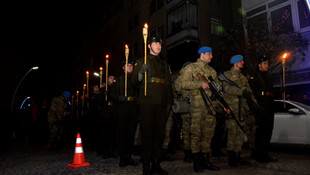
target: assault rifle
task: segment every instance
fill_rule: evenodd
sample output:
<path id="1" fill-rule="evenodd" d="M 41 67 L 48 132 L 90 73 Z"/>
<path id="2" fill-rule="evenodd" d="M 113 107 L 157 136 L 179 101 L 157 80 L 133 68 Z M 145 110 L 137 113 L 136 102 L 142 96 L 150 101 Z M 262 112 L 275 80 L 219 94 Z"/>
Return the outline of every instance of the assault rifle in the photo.
<path id="1" fill-rule="evenodd" d="M 230 110 L 230 114 L 235 121 L 243 132 L 245 133 L 245 131 L 243 127 L 236 118 L 233 112 L 231 111 L 229 106 L 222 96 L 223 94 L 223 93 L 220 89 L 218 85 L 217 85 L 214 80 L 210 75 L 207 80 L 200 72 L 195 72 L 193 75 L 194 78 L 199 81 L 202 80 L 207 83 L 208 83 L 210 90 L 211 91 L 213 96 L 220 101 L 220 102 L 225 108 Z M 208 106 L 207 102 L 206 105 L 207 106 Z M 205 98 L 204 101 L 206 101 Z M 209 82 L 208 80 L 209 78 Z M 204 99 L 204 96 L 203 97 Z"/>

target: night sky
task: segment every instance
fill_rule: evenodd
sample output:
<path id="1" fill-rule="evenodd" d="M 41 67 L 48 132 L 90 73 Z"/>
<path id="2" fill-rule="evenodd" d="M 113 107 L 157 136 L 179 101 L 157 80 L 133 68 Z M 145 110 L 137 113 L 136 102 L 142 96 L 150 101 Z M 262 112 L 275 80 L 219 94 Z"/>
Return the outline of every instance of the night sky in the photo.
<path id="1" fill-rule="evenodd" d="M 16 97 L 21 98 L 28 95 L 39 96 L 46 94 L 52 95 L 60 89 L 64 89 L 71 90 L 72 83 L 71 81 L 72 77 L 73 61 L 81 50 L 82 43 L 92 30 L 98 23 L 100 19 L 100 12 L 103 8 L 103 4 L 91 4 L 89 3 L 69 4 L 49 2 L 39 3 L 26 3 L 20 4 L 16 2 L 9 4 L 0 3 L 1 26 L 0 39 L 0 52 L 2 68 L 1 73 L 1 77 L 4 82 L 4 90 L 9 93 L 6 96 L 6 101 L 10 99 L 16 86 L 23 75 L 33 66 L 40 66 L 39 70 L 30 72 L 24 80 L 18 90 Z"/>

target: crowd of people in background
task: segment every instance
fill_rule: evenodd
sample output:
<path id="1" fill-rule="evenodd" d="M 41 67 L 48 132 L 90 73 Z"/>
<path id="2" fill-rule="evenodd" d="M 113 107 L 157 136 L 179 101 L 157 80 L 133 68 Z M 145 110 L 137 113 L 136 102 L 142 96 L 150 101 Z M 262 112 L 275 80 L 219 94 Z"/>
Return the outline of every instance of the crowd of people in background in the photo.
<path id="1" fill-rule="evenodd" d="M 139 163 L 132 158 L 133 154 L 139 155 L 143 166 L 143 174 L 169 174 L 159 166 L 162 161 L 173 161 L 169 155 L 173 153 L 175 149 L 184 149 L 184 162 L 193 163 L 193 170 L 198 173 L 206 170 L 217 171 L 221 169 L 209 161 L 211 156 L 220 157 L 227 156 L 227 163 L 232 167 L 251 166 L 250 162 L 241 156 L 245 135 L 247 139 L 247 144 L 252 153 L 250 157 L 261 163 L 277 162 L 276 158 L 272 157 L 268 152 L 273 127 L 274 113 L 273 109 L 274 91 L 272 83 L 268 76 L 269 60 L 268 56 L 263 55 L 257 59 L 257 69 L 254 75 L 247 76 L 242 73 L 243 66 L 246 59 L 241 55 L 235 55 L 230 58 L 231 69 L 222 74 L 224 78 L 219 78 L 217 72 L 209 64 L 213 59 L 211 47 L 203 46 L 198 51 L 198 57 L 196 62 L 184 64 L 176 79 L 172 79 L 172 74 L 166 61 L 160 58 L 162 46 L 162 40 L 157 36 L 153 36 L 148 39 L 148 54 L 146 60 L 140 59 L 136 61 L 129 60 L 122 65 L 124 73 L 117 77 L 109 75 L 107 84 L 91 85 L 92 90 L 89 95 L 80 97 L 86 103 L 81 107 L 82 100 L 72 99 L 74 95 L 67 91 L 64 91 L 53 98 L 48 106 L 46 99 L 42 105 L 39 120 L 46 119 L 42 122 L 46 127 L 40 137 L 45 139 L 48 144 L 48 149 L 52 151 L 60 149 L 65 139 L 75 140 L 74 136 L 78 130 L 83 138 L 83 145 L 88 149 L 94 151 L 103 158 L 119 158 L 119 167 L 135 166 Z M 309 105 L 309 98 L 304 94 L 303 99 L 305 103 Z M 176 100 L 180 106 L 181 111 L 175 110 Z"/>

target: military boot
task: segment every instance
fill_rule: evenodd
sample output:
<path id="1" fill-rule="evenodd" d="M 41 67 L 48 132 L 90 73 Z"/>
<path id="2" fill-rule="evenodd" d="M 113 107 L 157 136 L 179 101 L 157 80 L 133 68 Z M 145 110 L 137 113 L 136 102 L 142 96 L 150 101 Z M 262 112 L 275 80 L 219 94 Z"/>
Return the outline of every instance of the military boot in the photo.
<path id="1" fill-rule="evenodd" d="M 150 162 L 145 160 L 143 162 L 143 175 L 151 175 L 152 173 L 151 174 Z"/>
<path id="2" fill-rule="evenodd" d="M 203 153 L 201 154 L 202 158 L 201 160 L 202 164 L 202 168 L 205 169 L 216 171 L 220 169 L 219 168 L 211 164 L 210 161 L 209 154 L 207 153 Z"/>
<path id="3" fill-rule="evenodd" d="M 240 156 L 240 151 L 239 153 L 238 151 L 237 156 L 236 158 L 240 165 L 247 165 L 248 166 L 252 164 L 250 162 L 245 160 Z"/>
<path id="4" fill-rule="evenodd" d="M 168 172 L 162 169 L 160 165 L 160 161 L 156 159 L 153 161 L 152 162 L 151 173 L 153 174 L 157 174 L 155 173 L 162 175 L 168 175 Z"/>
<path id="5" fill-rule="evenodd" d="M 232 151 L 228 151 L 228 162 L 230 166 L 235 167 L 239 166 L 239 162 L 237 160 L 237 153 Z"/>
<path id="6" fill-rule="evenodd" d="M 192 157 L 191 150 L 184 150 L 184 154 L 185 154 L 184 158 L 184 162 L 191 162 Z"/>
<path id="7" fill-rule="evenodd" d="M 193 156 L 193 166 L 194 170 L 196 173 L 203 172 L 203 170 L 201 164 L 200 153 L 196 153 L 192 154 Z"/>

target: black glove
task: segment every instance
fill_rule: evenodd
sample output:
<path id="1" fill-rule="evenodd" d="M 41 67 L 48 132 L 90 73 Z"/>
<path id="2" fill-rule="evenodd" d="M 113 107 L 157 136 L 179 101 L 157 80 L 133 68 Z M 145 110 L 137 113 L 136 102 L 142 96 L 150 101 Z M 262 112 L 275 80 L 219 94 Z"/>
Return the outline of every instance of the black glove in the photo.
<path id="1" fill-rule="evenodd" d="M 247 89 L 243 90 L 242 95 L 242 97 L 246 99 L 248 101 L 252 100 L 251 99 L 251 92 L 246 90 Z"/>
<path id="2" fill-rule="evenodd" d="M 119 99 L 120 102 L 127 102 L 127 97 L 125 96 L 120 96 Z"/>
<path id="3" fill-rule="evenodd" d="M 148 69 L 148 65 L 147 64 L 143 64 L 140 70 L 139 69 L 139 74 L 144 74 L 144 71 L 145 73 Z"/>

